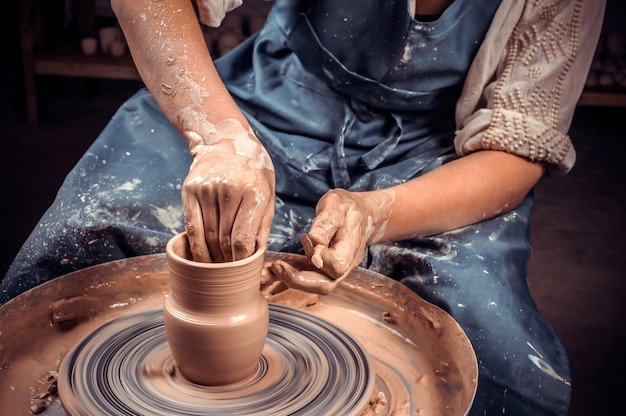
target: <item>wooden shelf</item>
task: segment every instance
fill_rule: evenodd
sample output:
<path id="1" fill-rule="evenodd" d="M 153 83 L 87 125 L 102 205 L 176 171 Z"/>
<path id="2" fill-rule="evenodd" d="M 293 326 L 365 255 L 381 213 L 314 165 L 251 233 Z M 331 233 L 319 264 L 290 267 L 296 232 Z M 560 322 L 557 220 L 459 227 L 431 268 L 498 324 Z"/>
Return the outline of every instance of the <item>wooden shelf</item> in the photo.
<path id="1" fill-rule="evenodd" d="M 66 48 L 56 51 L 43 53 L 36 55 L 34 59 L 35 73 L 39 75 L 49 75 L 79 77 L 106 78 L 128 80 L 140 80 L 140 77 L 130 55 L 125 55 L 121 57 L 115 57 L 103 54 L 85 55 L 81 52 L 72 48 Z"/>
<path id="2" fill-rule="evenodd" d="M 579 100 L 577 105 L 584 106 L 593 106 L 616 107 L 626 107 L 626 92 L 595 91 L 584 91 Z"/>
<path id="3" fill-rule="evenodd" d="M 84 55 L 80 46 L 80 36 L 92 36 L 97 32 L 94 0 L 73 0 L 73 8 L 77 24 L 77 31 L 70 33 L 63 24 L 65 13 L 65 0 L 22 0 L 20 4 L 20 24 L 26 115 L 28 123 L 36 125 L 39 121 L 40 101 L 44 98 L 38 88 L 38 77 L 42 75 L 127 80 L 141 80 L 129 53 L 119 58 L 103 53 Z"/>

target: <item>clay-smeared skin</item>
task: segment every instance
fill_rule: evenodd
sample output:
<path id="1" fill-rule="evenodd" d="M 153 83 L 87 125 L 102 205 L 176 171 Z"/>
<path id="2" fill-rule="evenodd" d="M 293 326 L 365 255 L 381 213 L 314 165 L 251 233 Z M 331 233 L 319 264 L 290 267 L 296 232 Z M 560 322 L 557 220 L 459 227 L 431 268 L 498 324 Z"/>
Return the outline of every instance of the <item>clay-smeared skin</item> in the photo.
<path id="1" fill-rule="evenodd" d="M 192 261 L 186 232 L 172 238 L 168 243 L 166 250 L 171 281 L 171 295 L 165 299 L 164 312 L 165 328 L 173 356 L 181 373 L 191 381 L 204 385 L 224 385 L 240 381 L 254 372 L 263 348 L 267 334 L 269 314 L 267 301 L 260 291 L 260 282 L 264 259 L 264 250 L 259 250 L 251 256 L 235 262 L 205 263 Z"/>
<path id="2" fill-rule="evenodd" d="M 110 3 L 122 29 L 134 62 L 143 81 L 168 119 L 187 141 L 193 161 L 182 191 L 185 222 L 195 259 L 204 262 L 222 262 L 242 259 L 251 255 L 259 247 L 263 247 L 268 237 L 274 208 L 274 171 L 267 152 L 253 134 L 246 119 L 220 79 L 207 46 L 192 2 L 183 0 L 154 1 L 150 0 L 114 1 Z"/>
<path id="3" fill-rule="evenodd" d="M 182 197 L 186 229 L 189 238 L 193 260 L 201 262 L 225 262 L 243 259 L 250 256 L 259 247 L 264 248 L 268 238 L 274 211 L 274 171 L 270 158 L 265 150 L 258 142 L 250 130 L 246 130 L 240 122 L 234 119 L 226 119 L 214 126 L 207 123 L 205 136 L 190 130 L 183 133 L 189 142 L 193 161 L 183 186 Z"/>
<path id="4" fill-rule="evenodd" d="M 323 273 L 313 270 L 299 270 L 292 265 L 282 260 L 278 260 L 267 264 L 266 279 L 270 280 L 279 281 L 290 288 L 296 289 L 315 294 L 326 295 L 330 293 L 343 281 L 345 277 L 334 279 Z"/>
<path id="5" fill-rule="evenodd" d="M 316 208 L 316 216 L 309 232 L 303 235 L 301 239 L 305 252 L 313 267 L 299 269 L 284 261 L 276 261 L 267 265 L 265 281 L 279 281 L 289 287 L 317 294 L 327 295 L 336 288 L 361 261 L 366 246 L 381 241 L 384 237 L 386 227 L 396 196 L 395 191 L 390 189 L 372 192 L 356 193 L 340 189 L 335 189 L 330 191 L 321 198 Z"/>

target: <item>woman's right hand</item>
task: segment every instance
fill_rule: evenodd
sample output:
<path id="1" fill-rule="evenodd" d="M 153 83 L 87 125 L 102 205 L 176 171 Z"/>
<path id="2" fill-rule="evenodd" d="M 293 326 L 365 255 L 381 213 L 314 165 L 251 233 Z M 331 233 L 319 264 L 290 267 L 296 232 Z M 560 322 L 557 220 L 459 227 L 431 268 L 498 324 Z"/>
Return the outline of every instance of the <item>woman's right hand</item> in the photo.
<path id="1" fill-rule="evenodd" d="M 172 125 L 186 138 L 194 160 L 183 186 L 182 196 L 185 222 L 194 260 L 206 262 L 231 261 L 247 257 L 257 249 L 266 246 L 274 210 L 274 170 L 268 154 L 250 130 L 246 119 L 224 85 L 214 65 L 192 1 L 186 0 L 155 1 L 147 0 L 112 0 L 111 3 L 123 31 L 135 64 L 146 86 Z M 204 17 L 219 20 L 219 15 Z"/>
<path id="2" fill-rule="evenodd" d="M 258 249 L 266 246 L 274 211 L 275 180 L 274 169 L 268 154 L 251 132 L 245 130 L 237 120 L 227 119 L 216 126 L 217 133 L 212 133 L 211 144 L 204 144 L 197 134 L 190 132 L 185 133 L 190 141 L 191 153 L 194 158 L 184 183 L 182 192 L 185 223 L 193 259 L 202 262 L 223 262 L 239 260 L 249 256 Z"/>

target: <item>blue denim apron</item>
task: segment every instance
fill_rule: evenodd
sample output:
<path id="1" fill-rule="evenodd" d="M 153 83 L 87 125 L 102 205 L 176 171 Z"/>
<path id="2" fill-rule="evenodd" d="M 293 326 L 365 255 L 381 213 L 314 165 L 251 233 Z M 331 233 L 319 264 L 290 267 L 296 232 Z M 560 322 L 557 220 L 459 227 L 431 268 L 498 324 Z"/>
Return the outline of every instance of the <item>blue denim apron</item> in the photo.
<path id="1" fill-rule="evenodd" d="M 455 108 L 467 71 L 501 0 L 457 0 L 433 21 L 419 21 L 410 16 L 406 0 L 327 0 L 317 1 L 277 0 L 263 29 L 216 63 L 221 76 L 270 154 L 276 169 L 277 189 L 276 212 L 269 242 L 271 251 L 303 252 L 298 238 L 310 226 L 317 200 L 328 190 L 337 187 L 358 191 L 388 187 L 418 176 L 456 157 L 453 148 Z M 566 353 L 553 330 L 537 310 L 527 285 L 527 263 L 530 255 L 529 224 L 532 202 L 531 194 L 516 209 L 504 215 L 467 227 L 427 238 L 369 246 L 361 266 L 401 281 L 427 300 L 449 312 L 465 330 L 478 356 L 480 379 L 471 415 L 499 414 L 518 415 L 566 414 L 570 396 L 569 369 Z M 67 178 L 54 202 L 22 248 L 0 286 L 0 303 L 56 276 L 107 261 L 164 251 L 167 240 L 183 229 L 180 191 L 191 160 L 183 140 L 167 121 L 149 93 L 143 89 L 124 104 Z"/>

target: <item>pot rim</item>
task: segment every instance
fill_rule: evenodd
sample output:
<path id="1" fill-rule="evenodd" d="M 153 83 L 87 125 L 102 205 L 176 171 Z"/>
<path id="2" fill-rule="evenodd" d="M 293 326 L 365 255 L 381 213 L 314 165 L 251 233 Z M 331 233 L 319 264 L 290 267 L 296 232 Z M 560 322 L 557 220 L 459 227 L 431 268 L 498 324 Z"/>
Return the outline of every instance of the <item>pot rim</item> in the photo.
<path id="1" fill-rule="evenodd" d="M 174 249 L 175 245 L 181 240 L 185 240 L 183 244 L 188 245 L 187 231 L 182 232 L 177 234 L 168 241 L 166 245 L 166 256 L 182 264 L 195 267 L 210 269 L 220 269 L 240 267 L 254 262 L 260 259 L 258 257 L 264 257 L 266 251 L 266 247 L 257 247 L 256 251 L 251 255 L 245 258 L 228 262 L 200 262 L 188 259 L 179 255 Z"/>

